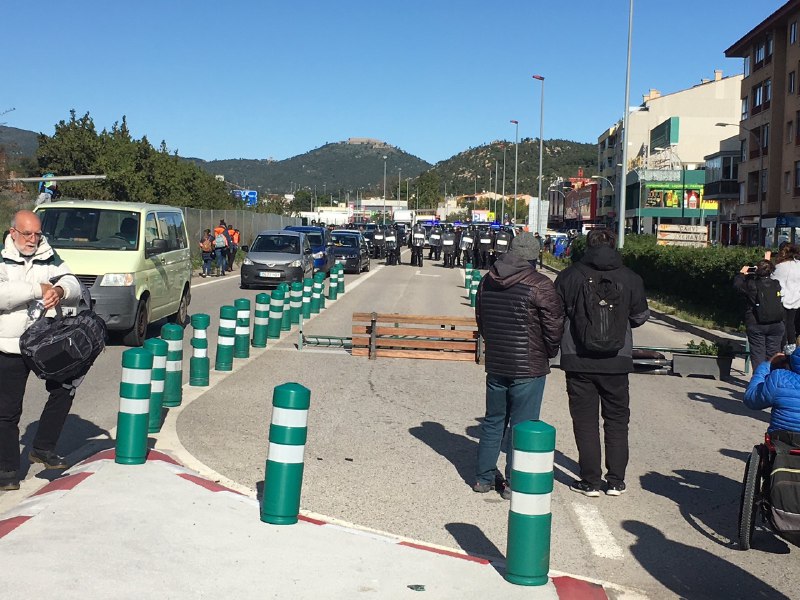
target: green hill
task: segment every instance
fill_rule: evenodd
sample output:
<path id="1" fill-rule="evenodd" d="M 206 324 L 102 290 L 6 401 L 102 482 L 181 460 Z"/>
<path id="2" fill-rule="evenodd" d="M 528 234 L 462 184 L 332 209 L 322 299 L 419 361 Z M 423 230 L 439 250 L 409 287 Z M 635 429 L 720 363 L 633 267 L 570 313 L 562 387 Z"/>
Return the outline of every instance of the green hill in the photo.
<path id="1" fill-rule="evenodd" d="M 31 158 L 34 156 L 38 145 L 37 137 L 37 133 L 31 131 L 0 125 L 0 147 L 4 148 L 8 157 L 12 162 L 24 157 Z"/>

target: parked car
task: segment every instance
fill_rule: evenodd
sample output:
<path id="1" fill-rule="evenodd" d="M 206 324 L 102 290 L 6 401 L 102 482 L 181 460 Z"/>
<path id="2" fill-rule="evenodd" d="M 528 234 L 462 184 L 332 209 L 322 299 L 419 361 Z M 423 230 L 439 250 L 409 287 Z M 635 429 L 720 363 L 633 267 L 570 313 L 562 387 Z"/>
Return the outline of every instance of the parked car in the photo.
<path id="1" fill-rule="evenodd" d="M 365 239 L 358 231 L 346 230 L 334 230 L 332 233 L 333 249 L 336 263 L 344 265 L 345 272 L 357 273 L 370 270 L 370 253 L 369 248 Z"/>
<path id="2" fill-rule="evenodd" d="M 110 201 L 65 200 L 41 205 L 35 209 L 42 222 L 42 230 L 49 243 L 90 292 L 96 313 L 104 320 L 110 332 L 119 332 L 125 345 L 141 346 L 146 338 L 148 324 L 166 317 L 177 324 L 186 325 L 191 295 L 191 257 L 187 232 L 181 209 L 163 205 Z"/>
<path id="3" fill-rule="evenodd" d="M 292 283 L 312 276 L 314 271 L 312 249 L 305 233 L 285 230 L 267 230 L 259 233 L 250 247 L 242 247 L 247 253 L 240 270 L 241 276 L 241 288 L 246 289 L 252 286 L 274 286 L 282 282 Z"/>
<path id="4" fill-rule="evenodd" d="M 331 246 L 330 230 L 324 227 L 310 226 L 286 226 L 285 230 L 305 233 L 311 247 L 314 261 L 314 271 L 329 272 L 334 263 L 334 257 Z"/>

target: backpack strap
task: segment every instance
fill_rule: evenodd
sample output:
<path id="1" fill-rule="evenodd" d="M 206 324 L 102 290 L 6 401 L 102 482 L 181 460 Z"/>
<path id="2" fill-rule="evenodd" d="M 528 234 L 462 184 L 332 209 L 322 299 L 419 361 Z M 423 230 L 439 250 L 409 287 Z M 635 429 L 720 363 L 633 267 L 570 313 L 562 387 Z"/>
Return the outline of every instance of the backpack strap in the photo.
<path id="1" fill-rule="evenodd" d="M 72 273 L 63 273 L 63 274 L 50 278 L 49 282 L 54 285 L 62 278 L 65 276 L 73 276 L 78 283 L 81 291 L 81 299 L 89 310 L 92 310 L 91 297 L 89 291 L 76 275 Z M 55 308 L 58 317 L 61 318 L 62 314 L 60 302 Z"/>

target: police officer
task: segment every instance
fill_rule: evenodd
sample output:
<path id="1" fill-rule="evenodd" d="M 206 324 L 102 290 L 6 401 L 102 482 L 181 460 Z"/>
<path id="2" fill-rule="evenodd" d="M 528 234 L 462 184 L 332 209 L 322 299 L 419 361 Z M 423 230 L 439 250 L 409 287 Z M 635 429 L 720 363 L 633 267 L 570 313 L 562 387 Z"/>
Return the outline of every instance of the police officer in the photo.
<path id="1" fill-rule="evenodd" d="M 480 268 L 487 269 L 490 267 L 491 254 L 494 246 L 494 238 L 492 230 L 487 227 L 481 230 L 478 235 L 478 242 L 477 246 L 479 250 L 479 259 Z"/>
<path id="2" fill-rule="evenodd" d="M 463 259 L 464 265 L 471 263 L 473 264 L 473 255 L 474 235 L 472 229 L 472 225 L 462 234 L 459 249 L 463 254 Z"/>
<path id="3" fill-rule="evenodd" d="M 411 233 L 411 265 L 421 267 L 423 266 L 423 252 L 425 241 L 425 229 L 421 223 L 417 223 L 414 227 Z"/>
<path id="4" fill-rule="evenodd" d="M 385 231 L 382 225 L 378 225 L 375 230 L 374 235 L 374 250 L 375 254 L 374 258 L 378 259 L 384 257 L 385 245 Z"/>
<path id="5" fill-rule="evenodd" d="M 442 236 L 443 231 L 440 225 L 437 224 L 432 227 L 429 237 L 429 254 L 428 259 L 439 261 L 441 258 Z"/>
<path id="6" fill-rule="evenodd" d="M 461 243 L 463 235 L 463 232 L 460 225 L 456 225 L 454 232 L 454 236 L 455 246 L 457 250 L 455 254 L 456 264 L 461 267 L 461 254 L 462 256 L 461 247 Z"/>
<path id="7" fill-rule="evenodd" d="M 494 248 L 495 258 L 498 258 L 499 256 L 508 252 L 511 242 L 511 234 L 507 229 L 503 228 L 496 234 Z"/>
<path id="8" fill-rule="evenodd" d="M 450 228 L 442 234 L 442 248 L 444 252 L 444 267 L 453 268 L 455 259 L 457 255 L 461 255 L 456 242 L 456 231 L 454 231 Z"/>
<path id="9" fill-rule="evenodd" d="M 394 265 L 398 264 L 399 243 L 398 236 L 398 232 L 395 226 L 390 226 L 385 233 L 385 241 L 386 263 L 388 265 Z"/>

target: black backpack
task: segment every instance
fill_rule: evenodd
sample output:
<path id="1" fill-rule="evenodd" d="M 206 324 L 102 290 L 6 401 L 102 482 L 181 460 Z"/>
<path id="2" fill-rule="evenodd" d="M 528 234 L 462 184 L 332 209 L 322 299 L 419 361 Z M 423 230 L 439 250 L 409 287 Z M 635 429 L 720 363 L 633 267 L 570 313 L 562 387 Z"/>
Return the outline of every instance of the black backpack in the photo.
<path id="1" fill-rule="evenodd" d="M 579 348 L 589 354 L 612 356 L 624 347 L 628 328 L 629 307 L 628 296 L 620 283 L 612 280 L 604 271 L 590 271 L 578 262 L 575 267 L 586 276 L 577 296 L 571 319 L 573 336 Z"/>
<path id="2" fill-rule="evenodd" d="M 64 316 L 59 303 L 56 308 L 56 317 L 44 317 L 44 310 L 39 317 L 20 337 L 20 349 L 24 362 L 39 378 L 64 383 L 69 383 L 86 374 L 97 357 L 105 347 L 107 332 L 106 324 L 92 309 L 91 297 L 85 286 L 79 281 L 82 298 L 86 308 L 74 316 Z M 53 285 L 65 274 L 49 280 Z"/>
<path id="3" fill-rule="evenodd" d="M 772 466 L 769 482 L 771 521 L 776 531 L 783 537 L 794 544 L 800 544 L 800 455 L 791 454 L 791 450 L 797 451 L 800 434 L 784 431 L 773 431 L 770 436 L 776 451 Z"/>
<path id="4" fill-rule="evenodd" d="M 759 277 L 755 279 L 756 292 L 755 303 L 753 311 L 756 319 L 759 324 L 767 324 L 776 323 L 782 321 L 784 317 L 784 311 L 781 299 L 781 289 L 780 284 L 777 280 Z"/>

